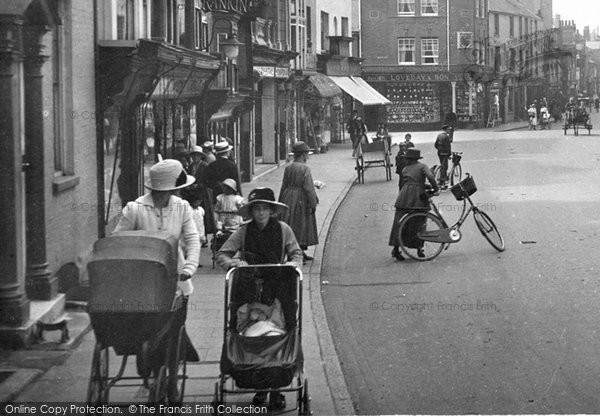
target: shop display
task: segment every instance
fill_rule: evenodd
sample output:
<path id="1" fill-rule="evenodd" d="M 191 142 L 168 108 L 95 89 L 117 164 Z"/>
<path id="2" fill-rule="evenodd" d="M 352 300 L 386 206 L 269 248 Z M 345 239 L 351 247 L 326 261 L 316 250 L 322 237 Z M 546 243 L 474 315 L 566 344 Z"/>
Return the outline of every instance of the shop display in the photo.
<path id="1" fill-rule="evenodd" d="M 393 103 L 387 107 L 387 123 L 420 123 L 439 122 L 441 113 L 440 109 L 439 88 L 435 83 L 424 82 L 399 85 L 395 84 L 386 85 L 385 96 Z"/>

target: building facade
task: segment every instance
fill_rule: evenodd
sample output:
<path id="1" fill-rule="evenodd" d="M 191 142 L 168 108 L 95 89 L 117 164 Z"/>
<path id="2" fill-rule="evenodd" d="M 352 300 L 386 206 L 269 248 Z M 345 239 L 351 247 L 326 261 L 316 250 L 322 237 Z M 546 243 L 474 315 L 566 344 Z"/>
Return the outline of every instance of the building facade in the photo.
<path id="1" fill-rule="evenodd" d="M 363 77 L 393 103 L 385 111 L 384 120 L 394 130 L 413 129 L 437 129 L 449 114 L 455 114 L 459 125 L 481 125 L 485 117 L 487 59 L 485 46 L 488 35 L 488 0 L 397 0 L 393 1 L 376 0 L 361 3 L 362 25 Z"/>
<path id="2" fill-rule="evenodd" d="M 0 229 L 0 271 L 0 345 L 20 347 L 34 342 L 34 329 L 38 320 L 49 314 L 56 317 L 64 305 L 64 296 L 58 294 L 59 284 L 57 274 L 64 265 L 77 263 L 97 238 L 99 229 L 98 212 L 96 154 L 97 155 L 94 67 L 94 37 L 90 28 L 94 28 L 94 9 L 92 0 L 72 1 L 23 0 L 0 3 L 0 107 L 0 132 L 3 150 L 0 154 L 0 202 L 3 212 Z"/>

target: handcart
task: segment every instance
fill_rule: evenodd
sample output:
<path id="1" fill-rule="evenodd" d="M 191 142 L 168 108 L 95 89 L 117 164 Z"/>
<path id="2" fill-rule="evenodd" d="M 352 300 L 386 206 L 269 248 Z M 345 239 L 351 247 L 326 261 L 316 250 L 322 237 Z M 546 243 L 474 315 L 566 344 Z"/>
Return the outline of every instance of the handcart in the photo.
<path id="1" fill-rule="evenodd" d="M 221 357 L 219 381 L 215 383 L 214 404 L 215 409 L 226 402 L 226 395 L 236 395 L 252 393 L 267 393 L 272 394 L 295 393 L 296 399 L 295 407 L 285 409 L 286 412 L 297 410 L 299 415 L 310 415 L 310 399 L 308 391 L 308 382 L 303 373 L 303 356 L 301 344 L 302 328 L 302 274 L 299 269 L 288 265 L 255 265 L 238 267 L 229 271 L 225 278 L 224 314 L 224 340 Z"/>
<path id="2" fill-rule="evenodd" d="M 182 403 L 186 379 L 186 368 L 189 348 L 193 349 L 185 330 L 185 300 L 176 294 L 178 277 L 177 270 L 178 241 L 168 233 L 140 231 L 124 231 L 99 240 L 94 245 L 93 258 L 87 265 L 90 283 L 90 299 L 88 303 L 88 311 L 96 340 L 93 356 L 87 398 L 88 404 L 100 404 L 108 402 L 111 388 L 131 386 L 141 384 L 149 390 L 148 403 Z M 122 356 L 120 368 L 115 374 L 110 374 L 109 359 L 111 346 L 116 356 Z M 138 376 L 124 376 L 128 357 L 135 356 Z M 131 384 L 134 379 L 142 383 Z"/>
<path id="3" fill-rule="evenodd" d="M 374 140 L 373 143 L 369 143 L 362 140 L 357 147 L 356 158 L 356 169 L 358 177 L 358 182 L 364 184 L 364 171 L 369 167 L 377 166 L 385 168 L 386 174 L 386 181 L 390 181 L 392 179 L 392 175 L 390 157 L 390 150 L 386 141 L 387 140 Z"/>

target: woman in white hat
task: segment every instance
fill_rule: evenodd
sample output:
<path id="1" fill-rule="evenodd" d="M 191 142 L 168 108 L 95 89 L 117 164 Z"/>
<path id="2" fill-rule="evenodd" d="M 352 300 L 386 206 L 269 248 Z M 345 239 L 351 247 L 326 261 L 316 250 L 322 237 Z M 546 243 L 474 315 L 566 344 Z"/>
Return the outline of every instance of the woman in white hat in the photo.
<path id="1" fill-rule="evenodd" d="M 144 185 L 151 191 L 127 204 L 123 209 L 123 214 L 114 231 L 140 230 L 157 231 L 163 231 L 172 234 L 180 243 L 178 266 L 180 285 L 183 295 L 188 296 L 194 290 L 190 280 L 197 268 L 200 251 L 200 242 L 197 228 L 192 215 L 192 209 L 188 202 L 175 195 L 176 191 L 184 188 L 194 183 L 194 177 L 187 175 L 181 163 L 173 159 L 166 159 L 153 165 L 149 173 L 149 181 Z"/>
<path id="2" fill-rule="evenodd" d="M 164 335 L 151 359 L 155 373 L 157 373 L 169 345 L 174 348 L 172 343 L 177 341 L 177 333 L 186 320 L 188 299 L 193 290 L 191 279 L 198 266 L 200 251 L 200 239 L 197 227 L 193 217 L 193 211 L 188 202 L 175 195 L 177 191 L 194 183 L 194 177 L 187 175 L 182 165 L 178 160 L 166 159 L 157 163 L 149 171 L 149 181 L 144 185 L 151 191 L 127 204 L 122 210 L 123 215 L 113 232 L 136 230 L 161 231 L 169 233 L 179 240 L 178 261 L 179 287 L 182 297 L 181 307 L 177 310 L 169 331 Z M 187 361 L 199 361 L 199 357 L 188 337 Z M 168 393 L 170 397 L 178 397 L 177 385 L 176 380 L 170 380 L 168 386 Z M 177 365 L 173 362 L 169 365 Z"/>

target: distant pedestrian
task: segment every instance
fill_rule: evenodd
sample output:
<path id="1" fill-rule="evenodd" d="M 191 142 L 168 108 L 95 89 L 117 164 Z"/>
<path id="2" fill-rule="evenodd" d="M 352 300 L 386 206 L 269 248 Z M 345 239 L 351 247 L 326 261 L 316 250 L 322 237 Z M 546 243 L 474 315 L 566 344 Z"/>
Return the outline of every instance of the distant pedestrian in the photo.
<path id="1" fill-rule="evenodd" d="M 202 150 L 205 154 L 205 163 L 210 164 L 216 160 L 216 158 L 213 151 L 214 145 L 212 141 L 206 141 L 202 143 Z"/>
<path id="2" fill-rule="evenodd" d="M 241 185 L 239 177 L 238 170 L 236 163 L 229 159 L 229 154 L 232 148 L 228 143 L 224 141 L 216 144 L 214 148 L 216 160 L 207 167 L 207 184 L 212 189 L 214 198 L 223 192 L 221 187 L 223 180 L 230 178 L 236 182 L 237 189 L 240 195 L 242 195 L 241 189 Z"/>
<path id="3" fill-rule="evenodd" d="M 318 245 L 318 237 L 316 219 L 315 215 L 317 204 L 319 203 L 310 169 L 306 163 L 308 161 L 310 150 L 307 144 L 301 141 L 295 142 L 292 149 L 294 160 L 287 165 L 284 171 L 283 179 L 278 201 L 288 206 L 288 210 L 284 213 L 282 220 L 290 226 L 294 232 L 299 245 L 303 252 L 303 258 L 305 262 L 314 259 L 305 252 L 309 246 Z"/>
<path id="4" fill-rule="evenodd" d="M 438 134 L 434 146 L 437 150 L 438 158 L 439 158 L 441 171 L 440 178 L 440 186 L 446 189 L 448 178 L 447 174 L 448 168 L 448 162 L 451 152 L 452 134 L 453 130 L 452 126 L 446 124 L 442 126 L 443 133 Z"/>
<path id="5" fill-rule="evenodd" d="M 404 141 L 399 144 L 399 149 L 395 159 L 396 167 L 396 172 L 399 176 L 398 188 L 401 188 L 403 180 L 402 171 L 406 164 L 406 160 L 404 157 L 408 148 L 414 148 L 414 143 L 411 142 L 411 133 L 406 133 Z"/>
<path id="6" fill-rule="evenodd" d="M 389 238 L 389 245 L 394 247 L 390 255 L 401 261 L 405 259 L 401 254 L 399 249 L 400 243 L 398 231 L 399 222 L 405 214 L 418 210 L 423 210 L 427 211 L 430 209 L 426 193 L 425 182 L 427 179 L 436 193 L 438 190 L 438 185 L 429 167 L 418 160 L 422 158 L 419 149 L 412 148 L 407 150 L 405 155 L 403 156 L 406 160 L 406 166 L 402 169 L 403 184 L 395 203 L 395 215 Z M 402 241 L 406 247 L 417 249 L 417 253 L 419 257 L 424 257 L 422 240 L 416 238 L 416 232 L 424 225 L 420 223 L 411 223 L 406 235 L 402 234 Z"/>
<path id="7" fill-rule="evenodd" d="M 363 137 L 366 133 L 366 127 L 362 119 L 358 114 L 358 110 L 353 110 L 352 115 L 348 121 L 347 128 L 351 138 L 353 148 L 353 152 L 352 156 L 355 157 L 358 146 Z"/>
<path id="8" fill-rule="evenodd" d="M 387 126 L 385 123 L 379 123 L 378 128 L 376 135 L 376 138 L 379 140 L 385 141 L 387 144 L 388 153 L 391 154 L 391 136 L 388 131 Z"/>

